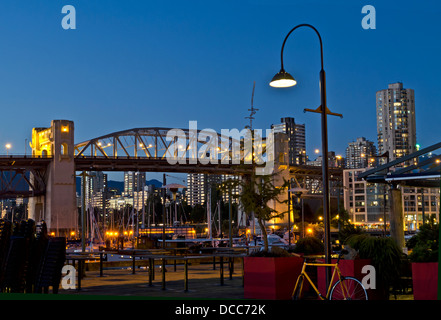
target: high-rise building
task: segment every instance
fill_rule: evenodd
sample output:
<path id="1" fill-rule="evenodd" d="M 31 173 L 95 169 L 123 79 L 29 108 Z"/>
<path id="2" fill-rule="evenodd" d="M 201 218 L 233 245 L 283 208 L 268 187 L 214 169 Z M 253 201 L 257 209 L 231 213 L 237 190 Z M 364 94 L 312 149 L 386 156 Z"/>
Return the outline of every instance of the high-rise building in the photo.
<path id="1" fill-rule="evenodd" d="M 103 193 L 105 193 L 107 189 L 107 180 L 108 176 L 102 172 L 87 172 L 85 180 L 86 181 L 85 188 L 85 197 L 86 203 L 90 203 L 94 206 L 103 207 L 101 202 L 103 198 Z"/>
<path id="2" fill-rule="evenodd" d="M 209 189 L 216 186 L 221 184 L 221 183 L 230 179 L 233 180 L 239 179 L 239 176 L 229 175 L 214 175 L 194 173 L 188 173 L 187 176 L 187 184 L 186 197 L 188 205 L 195 206 L 193 205 L 199 204 L 204 205 L 208 197 Z M 239 193 L 239 187 L 235 187 L 231 192 L 232 198 L 232 202 L 237 202 L 237 196 Z M 229 201 L 229 194 L 222 194 L 221 196 L 224 203 Z"/>
<path id="3" fill-rule="evenodd" d="M 239 201 L 238 197 L 240 194 L 240 187 L 239 185 L 232 188 L 231 193 L 231 202 L 234 203 L 239 203 Z M 224 182 L 230 180 L 239 180 L 241 179 L 240 176 L 234 175 L 221 175 L 221 182 Z M 230 198 L 230 194 L 225 192 L 225 193 L 222 194 L 222 199 L 225 203 L 229 202 Z"/>
<path id="4" fill-rule="evenodd" d="M 187 189 L 186 193 L 187 201 L 188 205 L 193 206 L 197 204 L 204 204 L 206 200 L 207 192 L 207 183 L 206 185 L 207 176 L 206 174 L 192 173 L 188 173 L 187 176 Z"/>
<path id="5" fill-rule="evenodd" d="M 97 171 L 93 172 L 86 172 L 86 176 L 81 178 L 82 188 L 84 183 L 85 192 L 84 199 L 82 195 L 78 204 L 80 207 L 85 199 L 85 208 L 89 209 L 93 208 L 97 210 L 99 214 L 94 218 L 98 219 L 98 222 L 103 223 L 106 217 L 106 209 L 108 206 L 108 200 L 110 197 L 108 193 L 108 175 L 103 173 L 104 172 Z"/>
<path id="6" fill-rule="evenodd" d="M 288 138 L 289 162 L 290 165 L 299 165 L 306 164 L 306 149 L 305 128 L 305 124 L 296 124 L 294 118 L 286 117 L 281 119 L 281 123 L 279 124 L 272 125 L 273 133 L 285 133 Z"/>
<path id="7" fill-rule="evenodd" d="M 363 137 L 359 137 L 354 141 L 349 143 L 346 149 L 346 168 L 351 169 L 361 168 L 365 168 L 369 166 L 369 162 L 371 161 L 372 157 L 376 155 L 376 148 L 374 142 L 370 141 Z"/>
<path id="8" fill-rule="evenodd" d="M 146 176 L 145 172 L 124 172 L 124 195 L 129 196 L 133 196 L 131 195 L 135 192 L 142 191 L 145 185 L 146 177 Z"/>
<path id="9" fill-rule="evenodd" d="M 376 93 L 377 128 L 378 142 L 378 150 L 379 154 L 389 153 L 389 160 L 393 160 L 412 153 L 416 151 L 416 133 L 415 106 L 414 89 L 404 89 L 401 82 L 389 84 L 388 89 L 381 90 Z"/>

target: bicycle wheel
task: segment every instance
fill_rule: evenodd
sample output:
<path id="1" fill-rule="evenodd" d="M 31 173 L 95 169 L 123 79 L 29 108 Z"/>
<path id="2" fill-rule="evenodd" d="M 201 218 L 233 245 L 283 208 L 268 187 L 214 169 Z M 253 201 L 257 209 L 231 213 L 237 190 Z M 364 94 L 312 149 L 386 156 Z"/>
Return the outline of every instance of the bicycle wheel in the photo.
<path id="1" fill-rule="evenodd" d="M 303 275 L 300 275 L 297 281 L 296 286 L 292 295 L 292 300 L 300 300 L 303 283 L 304 277 Z"/>
<path id="2" fill-rule="evenodd" d="M 330 295 L 330 300 L 368 300 L 368 296 L 366 290 L 360 281 L 352 277 L 345 277 L 340 280 L 336 282 L 332 288 Z M 343 291 L 344 288 L 344 293 Z"/>

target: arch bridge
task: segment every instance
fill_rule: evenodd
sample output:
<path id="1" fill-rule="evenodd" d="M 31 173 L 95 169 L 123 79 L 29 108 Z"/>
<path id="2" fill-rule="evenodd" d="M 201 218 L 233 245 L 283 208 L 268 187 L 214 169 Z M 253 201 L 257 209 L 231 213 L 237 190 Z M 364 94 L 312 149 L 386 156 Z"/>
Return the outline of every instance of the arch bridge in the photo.
<path id="1" fill-rule="evenodd" d="M 58 234 L 68 234 L 77 227 L 76 182 L 76 171 L 141 171 L 198 173 L 240 175 L 251 173 L 257 165 L 253 163 L 253 145 L 249 145 L 246 141 L 250 141 L 251 133 L 244 131 L 230 132 L 226 135 L 210 130 L 159 128 L 138 128 L 116 132 L 79 143 L 74 143 L 74 122 L 66 120 L 53 120 L 49 128 L 32 128 L 32 156 L 0 156 L 0 198 L 29 197 L 29 217 L 37 221 L 45 220 L 49 229 L 56 229 Z M 259 160 L 258 167 L 266 164 L 261 159 L 266 156 L 268 140 L 263 139 L 253 139 L 260 141 Z"/>
<path id="2" fill-rule="evenodd" d="M 237 137 L 226 136 L 213 131 L 152 127 L 150 128 L 137 128 L 116 132 L 76 144 L 74 148 L 75 165 L 77 171 L 142 171 L 169 172 L 204 173 L 221 174 L 243 174 L 250 173 L 252 169 L 251 154 L 252 150 L 244 147 L 244 141 Z M 266 153 L 266 143 L 263 139 L 263 153 Z"/>
<path id="3" fill-rule="evenodd" d="M 45 220 L 49 229 L 56 230 L 58 235 L 68 234 L 77 228 L 78 210 L 76 200 L 76 171 L 126 171 L 200 173 L 211 174 L 246 175 L 257 169 L 282 172 L 283 179 L 290 179 L 294 176 L 303 181 L 321 181 L 321 167 L 301 166 L 293 167 L 288 164 L 288 145 L 286 139 L 278 134 L 264 138 L 260 131 L 234 130 L 218 133 L 212 130 L 199 130 L 195 128 L 179 129 L 154 127 L 146 128 L 137 128 L 111 133 L 79 143 L 74 143 L 74 122 L 66 120 L 53 120 L 50 127 L 32 129 L 32 156 L 0 156 L 0 198 L 29 197 L 29 217 L 37 221 Z M 338 180 L 341 176 L 341 169 L 331 174 Z M 281 181 L 275 181 L 276 186 Z"/>

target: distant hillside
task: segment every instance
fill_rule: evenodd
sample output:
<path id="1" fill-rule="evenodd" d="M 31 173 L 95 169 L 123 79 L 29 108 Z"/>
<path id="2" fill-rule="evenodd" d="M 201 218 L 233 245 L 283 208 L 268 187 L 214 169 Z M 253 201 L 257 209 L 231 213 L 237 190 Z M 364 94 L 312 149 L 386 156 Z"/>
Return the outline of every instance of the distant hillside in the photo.
<path id="1" fill-rule="evenodd" d="M 118 191 L 118 193 L 120 193 L 124 191 L 124 183 L 123 181 L 119 181 L 109 180 L 107 183 L 108 188 L 111 189 L 117 189 Z"/>
<path id="2" fill-rule="evenodd" d="M 124 183 L 123 181 L 119 181 L 109 180 L 108 183 L 108 187 L 111 189 L 117 189 L 119 193 L 123 192 L 124 190 Z M 155 186 L 156 188 L 160 188 L 162 185 L 162 183 L 156 179 L 146 180 L 146 186 L 151 185 Z M 77 176 L 76 181 L 76 192 L 81 195 L 81 178 Z"/>
<path id="3" fill-rule="evenodd" d="M 159 181 L 155 179 L 150 179 L 152 180 L 147 180 L 146 183 L 147 187 L 148 185 L 152 185 L 156 187 L 157 188 L 163 187 L 161 186 L 163 185 L 162 182 Z"/>

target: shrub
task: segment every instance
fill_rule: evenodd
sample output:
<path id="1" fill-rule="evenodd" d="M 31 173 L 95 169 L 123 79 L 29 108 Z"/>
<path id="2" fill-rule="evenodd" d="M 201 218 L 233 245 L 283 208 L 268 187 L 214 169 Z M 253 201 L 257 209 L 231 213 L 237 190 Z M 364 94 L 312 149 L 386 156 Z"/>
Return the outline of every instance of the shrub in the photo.
<path id="1" fill-rule="evenodd" d="M 411 262 L 437 262 L 438 260 L 438 249 L 434 250 L 431 248 L 434 244 L 417 244 L 409 255 L 409 258 Z"/>
<path id="2" fill-rule="evenodd" d="M 323 254 L 324 252 L 324 245 L 318 238 L 314 237 L 304 237 L 306 238 L 299 239 L 296 244 L 293 250 L 294 253 L 302 253 L 305 255 Z"/>
<path id="3" fill-rule="evenodd" d="M 354 226 L 353 224 L 346 224 L 342 226 L 341 229 L 338 234 L 339 241 L 342 243 L 346 243 L 347 239 L 353 235 L 356 235 L 365 234 L 365 233 L 362 228 L 358 226 Z"/>
<path id="4" fill-rule="evenodd" d="M 262 250 L 251 253 L 249 256 L 254 257 L 292 257 L 293 255 L 288 252 L 288 251 L 278 247 L 272 247 L 271 250 L 265 251 L 267 250 Z"/>
<path id="5" fill-rule="evenodd" d="M 409 259 L 413 262 L 438 262 L 438 249 L 439 225 L 432 222 L 430 222 L 421 226 L 418 233 L 408 240 L 406 244 L 409 250 L 411 248 L 411 252 L 409 255 Z"/>
<path id="6" fill-rule="evenodd" d="M 376 237 L 365 234 L 360 235 L 354 235 L 348 238 L 347 244 L 358 251 L 360 259 L 371 259 L 373 266 L 375 267 L 378 278 L 384 284 L 386 288 L 399 277 L 401 270 L 401 266 L 403 254 L 396 242 L 391 237 Z"/>

